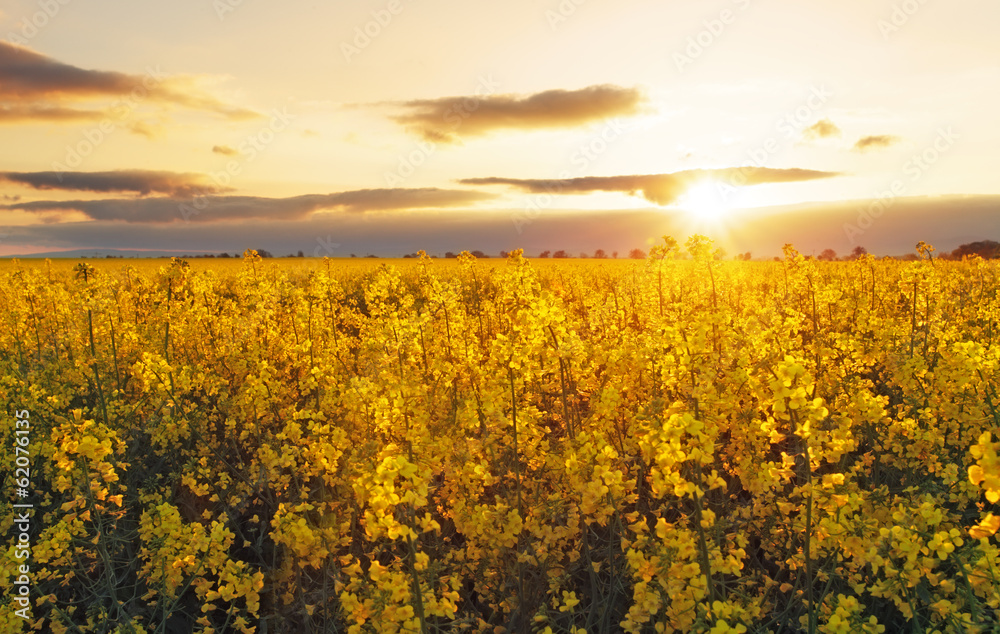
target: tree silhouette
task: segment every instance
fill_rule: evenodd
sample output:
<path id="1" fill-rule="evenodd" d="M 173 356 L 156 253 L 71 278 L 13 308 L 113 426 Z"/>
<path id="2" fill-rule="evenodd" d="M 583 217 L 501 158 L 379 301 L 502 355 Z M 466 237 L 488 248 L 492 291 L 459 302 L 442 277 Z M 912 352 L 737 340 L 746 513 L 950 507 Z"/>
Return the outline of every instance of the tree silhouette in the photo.
<path id="1" fill-rule="evenodd" d="M 632 259 L 643 259 L 646 257 L 646 253 L 642 249 L 634 248 L 629 253 L 629 257 Z"/>
<path id="2" fill-rule="evenodd" d="M 963 244 L 951 252 L 951 256 L 956 259 L 961 259 L 966 256 L 977 255 L 984 259 L 994 259 L 1000 257 L 1000 243 L 990 240 L 984 240 Z"/>
<path id="3" fill-rule="evenodd" d="M 548 250 L 544 250 L 546 251 L 541 252 L 538 257 L 541 258 L 549 258 L 552 252 Z"/>
<path id="4" fill-rule="evenodd" d="M 595 252 L 593 257 L 599 259 L 605 259 L 608 257 L 607 256 L 606 252 L 602 249 L 597 249 Z"/>

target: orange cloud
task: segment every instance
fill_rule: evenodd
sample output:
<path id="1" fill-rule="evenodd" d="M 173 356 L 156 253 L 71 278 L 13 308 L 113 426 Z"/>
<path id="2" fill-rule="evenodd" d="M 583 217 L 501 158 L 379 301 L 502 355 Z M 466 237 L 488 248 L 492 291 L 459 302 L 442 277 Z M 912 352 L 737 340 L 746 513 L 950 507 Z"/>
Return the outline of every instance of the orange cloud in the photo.
<path id="1" fill-rule="evenodd" d="M 368 189 L 326 194 L 313 194 L 284 198 L 268 198 L 253 196 L 224 196 L 206 195 L 197 197 L 179 196 L 120 199 L 16 202 L 0 206 L 0 209 L 24 211 L 42 215 L 53 212 L 79 212 L 96 221 L 121 221 L 129 223 L 169 223 L 182 220 L 202 222 L 255 219 L 284 220 L 303 220 L 320 210 L 334 210 L 352 213 L 398 210 L 444 208 L 471 204 L 495 197 L 490 194 L 472 191 L 431 188 Z"/>
<path id="2" fill-rule="evenodd" d="M 888 147 L 901 141 L 901 137 L 890 135 L 873 135 L 863 137 L 856 142 L 853 148 L 856 151 L 863 152 L 874 149 L 880 149 Z"/>
<path id="3" fill-rule="evenodd" d="M 231 191 L 231 189 L 219 187 L 203 174 L 145 170 L 117 170 L 102 172 L 57 172 L 53 171 L 33 172 L 0 172 L 0 180 L 23 185 L 39 190 L 87 191 L 97 193 L 120 192 L 130 192 L 145 196 L 154 193 L 167 194 L 173 196 L 186 197 Z"/>
<path id="4" fill-rule="evenodd" d="M 550 90 L 526 96 L 491 94 L 408 101 L 400 104 L 409 113 L 393 116 L 392 119 L 425 140 L 446 143 L 458 143 L 463 136 L 481 136 L 500 129 L 531 130 L 574 127 L 614 116 L 631 116 L 639 113 L 646 99 L 640 89 L 606 85 L 596 85 L 577 90 Z"/>
<path id="5" fill-rule="evenodd" d="M 584 194 L 598 191 L 609 192 L 619 192 L 634 196 L 641 196 L 652 203 L 663 206 L 676 203 L 691 185 L 709 178 L 734 187 L 767 183 L 793 182 L 834 177 L 841 173 L 810 170 L 796 168 L 780 169 L 757 167 L 688 170 L 672 173 L 641 175 L 628 175 L 601 177 L 587 177 L 547 180 L 492 177 L 461 179 L 458 183 L 469 185 L 506 185 L 531 193 L 570 194 Z"/>
<path id="6" fill-rule="evenodd" d="M 50 58 L 28 48 L 0 40 L 0 122 L 99 120 L 125 100 L 133 102 L 147 101 L 163 105 L 170 105 L 211 112 L 235 120 L 261 116 L 251 110 L 227 104 L 200 89 L 195 78 L 165 74 L 158 68 L 148 68 L 144 75 L 84 69 Z M 96 109 L 86 104 L 104 102 Z"/>
<path id="7" fill-rule="evenodd" d="M 807 139 L 812 140 L 837 136 L 841 136 L 842 132 L 830 119 L 822 119 L 803 131 L 802 136 Z"/>
<path id="8" fill-rule="evenodd" d="M 0 123 L 24 123 L 48 121 L 53 122 L 97 121 L 109 116 L 107 112 L 99 110 L 81 109 L 58 106 L 47 104 L 13 104 L 0 102 Z M 0 96 L 1 101 L 4 96 Z"/>

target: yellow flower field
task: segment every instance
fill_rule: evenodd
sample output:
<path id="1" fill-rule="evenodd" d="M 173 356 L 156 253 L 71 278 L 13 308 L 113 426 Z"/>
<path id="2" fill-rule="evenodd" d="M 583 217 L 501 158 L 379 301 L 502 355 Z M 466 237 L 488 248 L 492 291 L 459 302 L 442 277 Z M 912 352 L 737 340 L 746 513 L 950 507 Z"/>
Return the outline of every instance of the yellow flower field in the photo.
<path id="1" fill-rule="evenodd" d="M 179 261 L 12 262 L 0 267 L 0 430 L 5 484 L 0 523 L 5 541 L 0 573 L 0 632 L 838 632 L 1000 632 L 1000 270 L 993 261 L 940 262 L 924 244 L 920 261 L 815 262 L 786 247 L 782 262 L 720 261 L 709 240 L 697 235 L 681 245 L 666 237 L 644 261 L 537 261 L 513 252 L 506 260 L 312 260 Z M 31 502 L 30 619 L 16 614 L 19 568 L 14 503 Z M 30 437 L 30 499 L 15 498 L 16 443 Z M 30 435 L 17 435 L 19 411 L 30 412 Z"/>

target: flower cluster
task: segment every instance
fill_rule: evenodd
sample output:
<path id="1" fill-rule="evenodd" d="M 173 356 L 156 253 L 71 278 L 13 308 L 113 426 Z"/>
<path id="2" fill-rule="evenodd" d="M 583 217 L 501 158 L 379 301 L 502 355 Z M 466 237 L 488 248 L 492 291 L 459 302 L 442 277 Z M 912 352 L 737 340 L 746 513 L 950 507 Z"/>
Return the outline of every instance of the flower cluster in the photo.
<path id="1" fill-rule="evenodd" d="M 668 236 L 642 261 L 534 262 L 515 250 L 502 260 L 417 258 L 404 264 L 315 260 L 275 263 L 247 251 L 243 261 L 118 265 L 12 264 L 1 269 L 0 400 L 32 411 L 34 621 L 25 623 L 0 609 L 2 631 L 105 632 L 598 632 L 988 632 L 1000 629 L 1000 341 L 1000 271 L 992 261 L 933 261 L 925 243 L 920 261 L 815 262 L 787 244 L 781 262 L 727 262 L 703 235 L 680 242 Z M 18 562 L 12 548 L 0 554 L 0 593 L 10 597 Z M 0 434 L 11 443 L 15 413 L 0 413 Z M 9 451 L 0 458 L 5 474 L 16 467 Z M 13 531 L 7 501 L 0 527 Z"/>

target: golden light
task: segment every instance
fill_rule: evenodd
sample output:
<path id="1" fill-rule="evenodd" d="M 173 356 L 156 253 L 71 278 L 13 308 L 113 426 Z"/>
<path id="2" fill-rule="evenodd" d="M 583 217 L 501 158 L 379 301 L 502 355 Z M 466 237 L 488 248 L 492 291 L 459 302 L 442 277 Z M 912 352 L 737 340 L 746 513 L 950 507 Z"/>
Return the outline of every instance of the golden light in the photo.
<path id="1" fill-rule="evenodd" d="M 718 182 L 711 180 L 703 180 L 692 185 L 681 197 L 677 202 L 678 206 L 687 212 L 694 220 L 711 221 L 720 220 L 726 216 L 732 208 L 725 196 L 725 188 Z"/>

